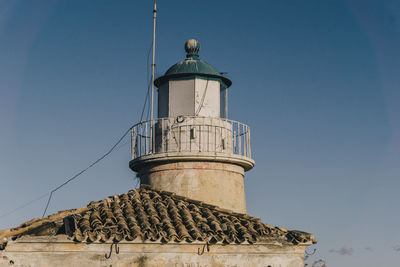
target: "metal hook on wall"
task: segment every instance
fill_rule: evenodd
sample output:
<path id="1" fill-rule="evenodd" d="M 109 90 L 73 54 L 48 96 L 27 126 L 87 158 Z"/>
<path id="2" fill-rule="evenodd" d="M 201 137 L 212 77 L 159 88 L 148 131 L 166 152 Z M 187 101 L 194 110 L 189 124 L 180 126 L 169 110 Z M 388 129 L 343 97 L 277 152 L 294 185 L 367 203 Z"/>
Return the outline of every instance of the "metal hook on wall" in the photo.
<path id="1" fill-rule="evenodd" d="M 112 253 L 113 245 L 115 245 L 115 253 L 118 254 L 119 254 L 119 250 L 118 243 L 114 242 L 113 242 L 110 247 L 110 251 L 108 255 L 107 254 L 106 252 L 105 257 L 107 259 L 109 259 L 110 258 Z"/>
<path id="2" fill-rule="evenodd" d="M 207 241 L 203 246 L 201 251 L 200 253 L 200 248 L 198 248 L 198 255 L 203 255 L 205 251 L 206 248 L 208 253 L 210 251 L 209 244 Z"/>
<path id="3" fill-rule="evenodd" d="M 118 243 L 114 243 L 115 245 L 115 250 L 116 254 L 119 254 L 119 250 Z"/>

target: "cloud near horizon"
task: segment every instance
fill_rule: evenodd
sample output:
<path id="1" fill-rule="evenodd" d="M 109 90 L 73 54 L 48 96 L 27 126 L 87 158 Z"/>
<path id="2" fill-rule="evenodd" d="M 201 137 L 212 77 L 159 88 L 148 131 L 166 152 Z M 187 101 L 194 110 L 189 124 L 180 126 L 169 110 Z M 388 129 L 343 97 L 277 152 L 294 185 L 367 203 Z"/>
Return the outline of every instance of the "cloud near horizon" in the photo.
<path id="1" fill-rule="evenodd" d="M 352 255 L 354 251 L 355 250 L 351 247 L 344 246 L 339 249 L 332 249 L 328 251 L 331 253 L 336 253 L 340 255 Z"/>
<path id="2" fill-rule="evenodd" d="M 399 252 L 400 252 L 400 245 L 396 245 L 393 247 L 394 251 Z"/>

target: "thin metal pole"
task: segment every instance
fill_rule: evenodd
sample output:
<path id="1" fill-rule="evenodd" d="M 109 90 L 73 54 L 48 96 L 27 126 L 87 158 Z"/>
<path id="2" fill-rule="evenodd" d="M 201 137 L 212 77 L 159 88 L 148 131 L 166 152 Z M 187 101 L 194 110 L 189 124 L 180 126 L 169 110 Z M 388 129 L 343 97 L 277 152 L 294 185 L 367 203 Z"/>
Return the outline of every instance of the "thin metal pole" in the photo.
<path id="1" fill-rule="evenodd" d="M 151 91 L 151 109 L 150 120 L 154 119 L 153 118 L 153 110 L 154 92 L 154 81 L 155 63 L 155 49 L 156 31 L 156 16 L 157 12 L 156 7 L 156 0 L 154 1 L 153 16 L 153 33 L 152 52 L 152 66 L 151 64 L 152 70 Z"/>
<path id="2" fill-rule="evenodd" d="M 153 17 L 153 32 L 152 53 L 152 62 L 151 69 L 152 67 L 151 87 L 151 104 L 150 125 L 150 145 L 149 150 L 151 150 L 150 153 L 155 153 L 154 148 L 155 134 L 153 124 L 154 124 L 153 117 L 154 119 L 153 109 L 154 95 L 154 91 L 155 61 L 155 48 L 156 28 L 156 16 L 157 12 L 156 7 L 156 0 L 154 0 Z"/>

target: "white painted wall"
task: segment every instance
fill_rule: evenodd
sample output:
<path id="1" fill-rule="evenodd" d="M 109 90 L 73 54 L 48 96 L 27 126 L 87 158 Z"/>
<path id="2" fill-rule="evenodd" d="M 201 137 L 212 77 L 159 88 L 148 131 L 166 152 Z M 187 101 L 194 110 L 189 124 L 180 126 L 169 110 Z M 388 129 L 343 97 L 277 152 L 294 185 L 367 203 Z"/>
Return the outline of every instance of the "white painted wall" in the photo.
<path id="1" fill-rule="evenodd" d="M 211 117 L 220 117 L 220 84 L 218 81 L 201 79 L 195 78 L 195 111 L 198 112 L 198 116 Z M 202 100 L 204 96 L 204 102 Z"/>
<path id="2" fill-rule="evenodd" d="M 204 243 L 174 243 L 162 244 L 158 242 L 148 242 L 144 243 L 123 241 L 118 243 L 119 253 L 115 253 L 114 248 L 109 259 L 105 259 L 105 254 L 109 255 L 111 243 L 104 243 L 96 242 L 91 244 L 81 243 L 75 243 L 65 238 L 50 236 L 46 237 L 29 237 L 14 241 L 10 241 L 5 250 L 0 251 L 0 266 L 31 267 L 56 267 L 60 266 L 67 267 L 86 266 L 103 267 L 107 266 L 120 267 L 151 267 L 155 266 L 206 267 L 304 267 L 304 251 L 307 245 L 283 245 L 278 243 L 270 244 L 239 245 L 235 244 L 227 245 L 217 244 L 209 246 L 209 252 L 204 247 Z M 203 254 L 198 254 L 204 250 Z"/>
<path id="3" fill-rule="evenodd" d="M 223 95 L 221 98 L 221 86 L 219 81 L 196 78 L 195 79 L 185 80 L 172 80 L 159 87 L 158 94 L 158 118 L 185 116 L 193 116 L 195 115 L 205 117 L 220 117 L 221 113 L 223 115 L 225 99 Z"/>

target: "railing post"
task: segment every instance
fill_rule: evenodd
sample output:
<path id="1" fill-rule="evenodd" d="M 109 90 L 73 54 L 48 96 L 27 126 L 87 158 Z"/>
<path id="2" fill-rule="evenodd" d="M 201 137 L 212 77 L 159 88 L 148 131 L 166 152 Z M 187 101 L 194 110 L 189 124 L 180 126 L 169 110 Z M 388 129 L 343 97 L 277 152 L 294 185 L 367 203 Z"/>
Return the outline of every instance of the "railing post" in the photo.
<path id="1" fill-rule="evenodd" d="M 235 128 L 235 126 L 233 126 L 233 149 L 232 149 L 234 154 L 238 153 L 237 152 L 237 147 L 236 143 L 237 145 L 236 136 L 236 131 L 234 130 Z"/>
<path id="2" fill-rule="evenodd" d="M 143 125 L 141 124 L 139 125 L 140 131 L 139 140 L 140 142 L 139 147 L 139 151 L 138 155 L 139 157 L 142 156 L 142 139 Z"/>
<path id="3" fill-rule="evenodd" d="M 243 136 L 242 134 L 243 138 L 243 149 L 242 156 L 245 156 L 246 152 L 246 136 L 245 129 L 245 125 L 241 124 L 243 126 L 241 126 L 243 130 Z"/>
<path id="4" fill-rule="evenodd" d="M 217 128 L 215 125 L 214 130 L 214 152 L 217 152 Z"/>
<path id="5" fill-rule="evenodd" d="M 156 126 L 155 120 L 152 119 L 151 121 L 152 129 L 152 153 L 155 153 L 155 124 Z"/>
<path id="6" fill-rule="evenodd" d="M 164 147 L 165 152 L 168 152 L 169 150 L 169 138 L 171 137 L 169 137 L 171 133 L 171 127 L 169 125 L 169 119 L 165 120 L 164 118 L 164 122 L 166 122 L 166 130 L 165 130 L 166 132 L 165 145 L 165 149 Z M 165 127 L 163 128 L 165 129 Z"/>
<path id="7" fill-rule="evenodd" d="M 207 152 L 211 151 L 210 150 L 209 144 L 210 140 L 210 129 L 209 131 L 210 126 L 208 124 L 207 126 Z"/>
<path id="8" fill-rule="evenodd" d="M 248 134 L 249 138 L 248 136 L 249 140 L 249 156 L 251 159 L 251 141 L 250 128 L 249 129 L 249 136 Z"/>
<path id="9" fill-rule="evenodd" d="M 239 127 L 238 131 L 238 135 L 239 141 L 238 139 L 239 143 L 239 155 L 241 155 L 241 126 L 242 125 L 238 124 L 238 129 Z"/>
<path id="10" fill-rule="evenodd" d="M 160 152 L 165 152 L 164 149 L 164 134 L 165 130 L 164 125 L 164 119 L 161 119 L 161 133 L 160 138 L 161 138 L 160 142 L 161 140 L 161 145 Z"/>
<path id="11" fill-rule="evenodd" d="M 179 130 L 178 135 L 178 151 L 181 152 L 181 141 L 182 143 L 181 136 L 181 126 L 178 126 L 178 132 Z"/>
<path id="12" fill-rule="evenodd" d="M 199 132 L 198 134 L 199 138 L 199 146 L 198 144 L 199 148 L 199 152 L 201 152 L 201 125 L 199 125 L 198 133 Z"/>
<path id="13" fill-rule="evenodd" d="M 244 155 L 247 157 L 248 150 L 248 146 L 246 145 L 248 145 L 247 138 L 247 127 L 245 125 L 243 126 L 245 130 L 244 135 L 245 149 L 244 147 L 245 151 Z"/>
<path id="14" fill-rule="evenodd" d="M 144 126 L 145 128 L 145 155 L 149 154 L 148 153 L 148 143 L 147 139 L 148 133 L 148 122 L 145 122 Z"/>
<path id="15" fill-rule="evenodd" d="M 247 157 L 251 157 L 250 154 L 250 129 L 247 125 Z"/>
<path id="16" fill-rule="evenodd" d="M 133 130 L 133 126 L 130 130 L 131 134 L 131 158 L 133 161 L 134 157 L 134 141 Z"/>

